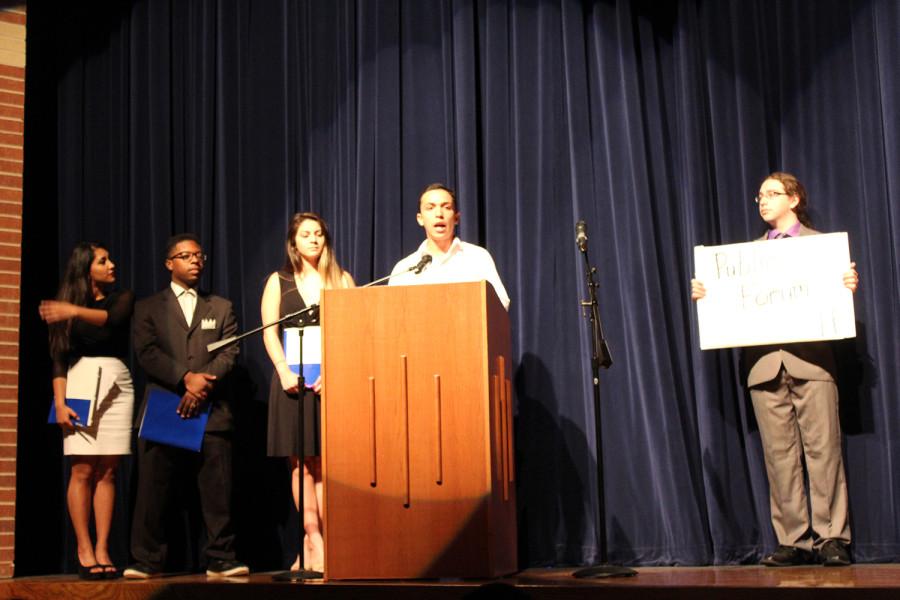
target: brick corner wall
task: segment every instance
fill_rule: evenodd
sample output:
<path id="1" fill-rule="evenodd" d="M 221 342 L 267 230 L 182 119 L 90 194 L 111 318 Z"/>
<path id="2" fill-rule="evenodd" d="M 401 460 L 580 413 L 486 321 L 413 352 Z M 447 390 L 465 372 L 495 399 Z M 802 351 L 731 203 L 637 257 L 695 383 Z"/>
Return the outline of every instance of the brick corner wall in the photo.
<path id="1" fill-rule="evenodd" d="M 22 186 L 24 131 L 26 37 L 26 8 L 24 3 L 17 6 L 2 2 L 0 10 L 0 578 L 12 577 L 14 573 L 14 562 L 18 393 L 18 377 L 22 218 Z"/>

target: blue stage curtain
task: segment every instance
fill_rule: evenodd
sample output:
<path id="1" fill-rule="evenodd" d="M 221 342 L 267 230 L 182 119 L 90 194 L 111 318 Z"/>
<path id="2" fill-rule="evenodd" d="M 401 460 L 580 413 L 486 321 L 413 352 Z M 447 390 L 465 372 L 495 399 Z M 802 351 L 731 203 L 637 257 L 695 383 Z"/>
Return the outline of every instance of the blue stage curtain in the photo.
<path id="1" fill-rule="evenodd" d="M 287 217 L 298 209 L 319 211 L 331 225 L 339 259 L 360 283 L 381 276 L 424 239 L 415 219 L 420 188 L 440 180 L 457 189 L 461 238 L 489 248 L 512 299 L 521 567 L 586 564 L 596 560 L 596 465 L 587 324 L 578 305 L 586 295 L 582 263 L 574 242 L 574 221 L 585 219 L 614 366 L 601 374 L 609 547 L 612 562 L 648 565 L 750 563 L 775 546 L 759 437 L 734 351 L 699 351 L 696 312 L 689 296 L 693 246 L 747 241 L 765 229 L 751 199 L 768 171 L 791 170 L 807 185 L 813 222 L 821 231 L 847 231 L 863 285 L 855 297 L 858 338 L 837 344 L 842 360 L 841 404 L 856 560 L 885 561 L 900 558 L 900 348 L 900 247 L 898 197 L 900 186 L 900 6 L 892 0 L 753 1 L 383 0 L 288 2 L 221 0 L 29 6 L 29 116 L 25 206 L 24 299 L 51 295 L 59 266 L 76 240 L 103 238 L 119 264 L 120 281 L 143 297 L 167 284 L 161 257 L 166 236 L 185 229 L 199 233 L 211 257 L 203 285 L 234 300 L 242 328 L 259 325 L 259 301 L 265 277 L 282 263 Z M 277 568 L 290 559 L 286 473 L 264 466 L 265 399 L 271 368 L 259 339 L 242 346 L 247 392 L 239 471 L 241 556 L 257 568 Z M 50 397 L 43 327 L 30 315 L 23 319 L 22 368 L 36 397 Z M 45 443 L 42 403 L 22 397 L 20 449 Z M 16 564 L 36 572 L 56 566 L 23 545 Z M 40 487 L 21 476 L 23 468 L 45 469 L 51 456 L 21 460 L 19 497 Z M 127 493 L 114 529 L 121 560 L 129 530 Z M 47 524 L 20 504 L 18 538 Z M 61 494 L 47 505 L 62 511 Z M 49 540 L 66 529 L 55 522 Z"/>

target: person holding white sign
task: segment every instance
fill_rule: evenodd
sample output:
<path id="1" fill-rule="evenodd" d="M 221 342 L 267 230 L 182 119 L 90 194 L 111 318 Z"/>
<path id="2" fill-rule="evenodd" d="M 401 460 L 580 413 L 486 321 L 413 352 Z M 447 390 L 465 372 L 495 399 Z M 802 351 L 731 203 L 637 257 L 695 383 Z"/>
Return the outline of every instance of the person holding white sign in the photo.
<path id="1" fill-rule="evenodd" d="M 51 354 L 53 358 L 53 387 L 56 419 L 63 431 L 64 454 L 71 457 L 71 469 L 67 492 L 67 506 L 76 536 L 80 579 L 110 579 L 120 576 L 107 551 L 115 499 L 115 473 L 121 456 L 130 454 L 134 395 L 131 374 L 123 361 L 128 353 L 130 321 L 134 305 L 134 294 L 129 290 L 110 290 L 116 280 L 115 267 L 107 249 L 97 242 L 83 242 L 76 245 L 68 261 L 56 299 L 42 301 L 39 308 L 41 318 L 49 324 Z M 86 397 L 93 404 L 90 422 L 82 422 L 65 401 L 72 396 L 76 363 L 88 380 L 79 388 L 91 390 L 88 394 L 76 394 L 76 399 Z M 97 541 L 92 543 L 89 528 L 92 509 Z"/>
<path id="2" fill-rule="evenodd" d="M 294 501 L 299 511 L 299 470 L 297 418 L 298 400 L 302 400 L 305 418 L 303 474 L 304 478 L 303 521 L 304 532 L 303 565 L 299 555 L 290 570 L 297 570 L 304 566 L 314 571 L 324 571 L 324 543 L 322 535 L 322 478 L 319 452 L 319 396 L 322 386 L 321 376 L 307 384 L 307 390 L 298 390 L 298 374 L 291 369 L 282 343 L 284 328 L 299 325 L 288 322 L 278 327 L 270 327 L 264 330 L 264 345 L 274 367 L 268 405 L 268 456 L 289 458 Z M 283 269 L 270 274 L 262 296 L 261 305 L 262 323 L 268 323 L 320 302 L 321 289 L 356 287 L 353 279 L 336 261 L 327 224 L 320 216 L 309 212 L 295 214 L 291 219 L 285 244 L 286 260 Z"/>
<path id="3" fill-rule="evenodd" d="M 761 437 L 770 489 L 771 518 L 779 545 L 776 550 L 762 559 L 762 564 L 775 567 L 805 564 L 818 560 L 826 566 L 850 565 L 849 545 L 851 540 L 848 496 L 842 457 L 835 361 L 830 345 L 822 341 L 745 347 L 743 357 L 750 394 Z M 774 172 L 765 178 L 755 199 L 760 215 L 771 229 L 759 239 L 768 240 L 817 234 L 807 216 L 807 196 L 803 185 L 790 173 Z M 843 276 L 844 286 L 855 292 L 859 284 L 859 276 L 852 261 Z M 699 300 L 707 294 L 703 282 L 692 279 L 692 299 Z M 805 460 L 808 479 L 811 516 L 808 511 L 803 466 Z"/>

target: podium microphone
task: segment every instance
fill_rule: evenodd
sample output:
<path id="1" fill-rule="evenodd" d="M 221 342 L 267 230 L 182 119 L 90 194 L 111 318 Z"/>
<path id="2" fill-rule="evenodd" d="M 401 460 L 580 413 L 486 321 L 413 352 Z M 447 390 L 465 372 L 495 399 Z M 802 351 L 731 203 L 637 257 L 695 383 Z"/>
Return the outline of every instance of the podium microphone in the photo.
<path id="1" fill-rule="evenodd" d="M 587 242 L 588 238 L 586 232 L 586 225 L 583 220 L 579 220 L 576 224 L 575 228 L 576 230 L 576 243 L 581 251 L 586 251 Z"/>
<path id="2" fill-rule="evenodd" d="M 429 254 L 423 254 L 420 261 L 413 267 L 409 269 L 418 275 L 424 270 L 426 266 L 432 262 L 432 256 Z"/>
<path id="3" fill-rule="evenodd" d="M 423 254 L 418 263 L 410 267 L 404 271 L 400 271 L 375 280 L 358 287 L 365 288 L 379 284 L 392 278 L 406 273 L 413 272 L 418 275 L 432 260 L 432 256 L 428 254 Z"/>

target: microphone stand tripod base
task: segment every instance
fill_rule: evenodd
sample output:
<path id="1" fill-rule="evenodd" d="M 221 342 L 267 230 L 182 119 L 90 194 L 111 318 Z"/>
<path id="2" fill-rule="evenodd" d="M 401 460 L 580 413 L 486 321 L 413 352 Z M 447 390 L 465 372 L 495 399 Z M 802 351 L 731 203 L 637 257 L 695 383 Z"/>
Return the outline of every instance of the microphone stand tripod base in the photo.
<path id="1" fill-rule="evenodd" d="M 637 571 L 627 567 L 606 564 L 602 564 L 580 569 L 571 574 L 576 578 L 601 578 L 624 577 L 629 577 L 637 575 Z"/>
<path id="2" fill-rule="evenodd" d="M 272 581 L 285 582 L 319 579 L 323 579 L 324 575 L 322 572 L 304 569 L 279 572 L 272 576 Z"/>

